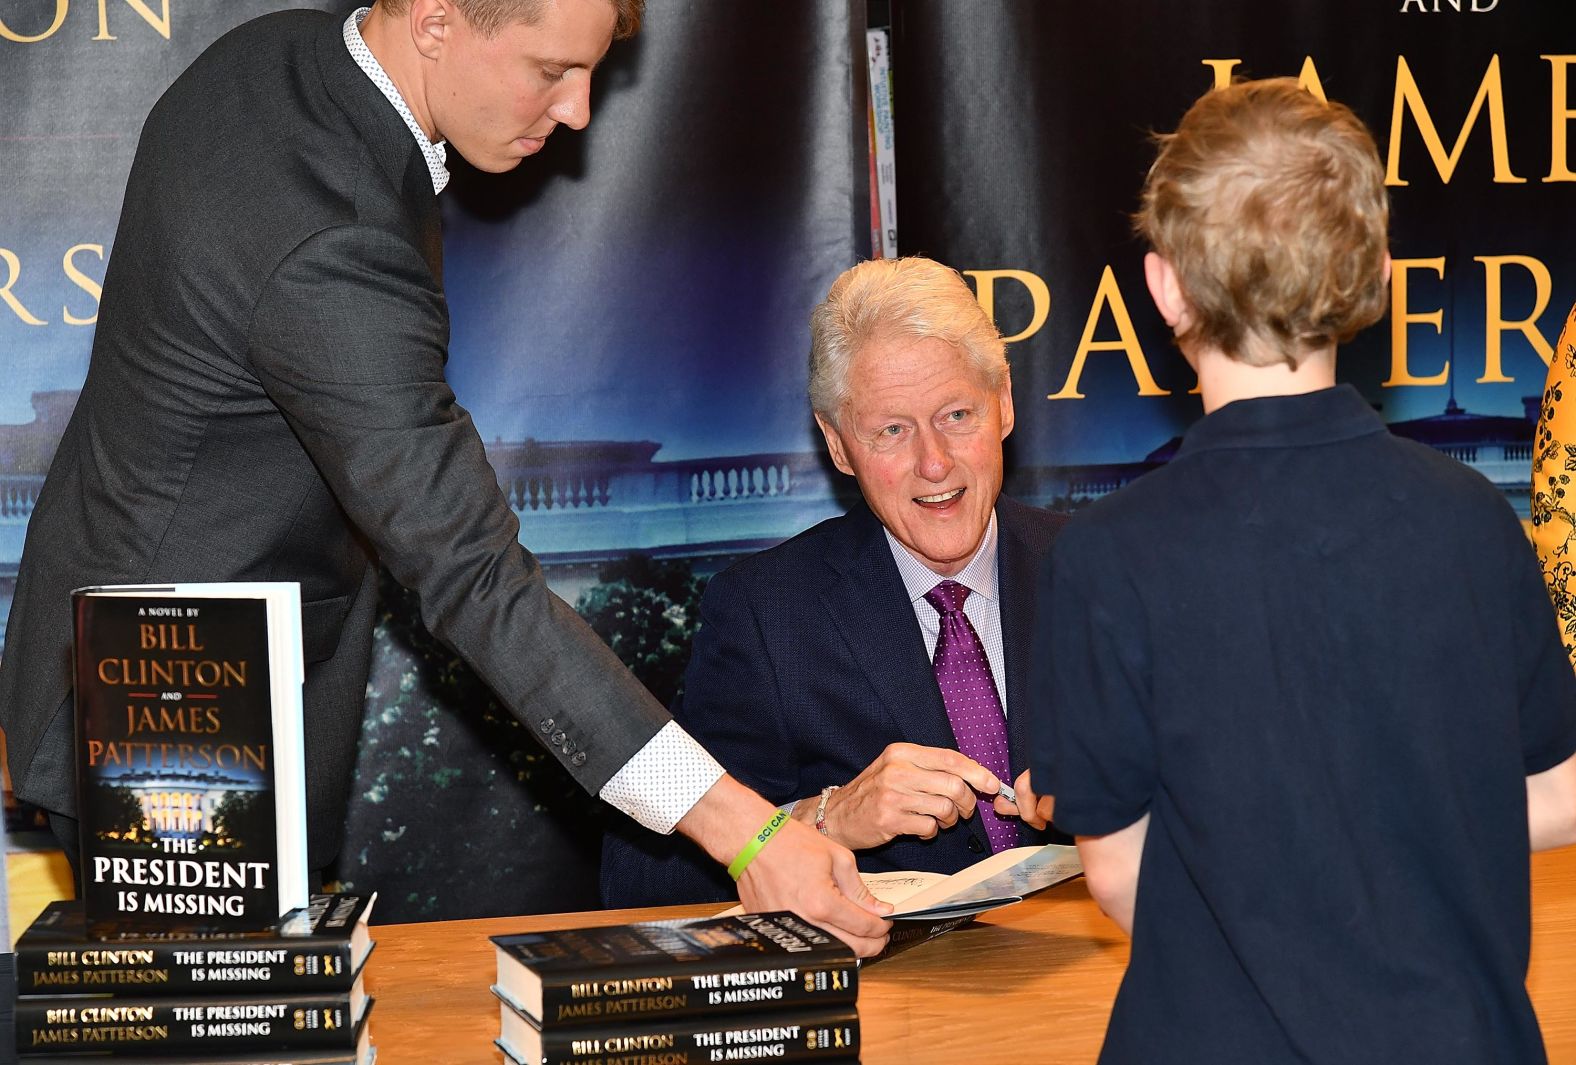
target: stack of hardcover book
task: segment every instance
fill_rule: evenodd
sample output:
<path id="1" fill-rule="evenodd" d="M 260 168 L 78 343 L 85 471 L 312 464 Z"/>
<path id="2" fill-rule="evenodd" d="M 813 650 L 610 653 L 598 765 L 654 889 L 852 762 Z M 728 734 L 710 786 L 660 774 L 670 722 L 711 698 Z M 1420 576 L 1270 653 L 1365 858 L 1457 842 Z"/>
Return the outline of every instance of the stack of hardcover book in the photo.
<path id="1" fill-rule="evenodd" d="M 142 1063 L 295 1063 L 321 1065 L 371 1065 L 375 1058 L 367 1019 L 372 1003 L 363 986 L 363 966 L 374 945 L 367 924 L 374 896 L 322 893 L 266 931 L 236 932 L 140 931 L 91 937 L 83 906 L 77 902 L 53 902 L 17 942 L 16 1044 L 22 1058 L 41 1062 L 104 1061 L 103 1055 Z"/>
<path id="2" fill-rule="evenodd" d="M 517 1065 L 628 1065 L 659 1061 L 665 1065 L 752 1060 L 856 1062 L 861 1034 L 856 1009 L 858 966 L 852 951 L 828 933 L 788 913 L 734 915 L 710 919 L 574 929 L 494 937 L 499 972 L 493 991 L 500 1000 L 501 1032 L 496 1045 Z"/>

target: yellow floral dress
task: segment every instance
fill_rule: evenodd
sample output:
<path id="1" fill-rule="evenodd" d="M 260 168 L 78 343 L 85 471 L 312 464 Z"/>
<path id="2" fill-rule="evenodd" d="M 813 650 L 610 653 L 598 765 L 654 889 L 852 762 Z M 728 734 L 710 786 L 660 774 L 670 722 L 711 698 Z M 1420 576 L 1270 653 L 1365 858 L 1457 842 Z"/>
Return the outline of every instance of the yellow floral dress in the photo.
<path id="1" fill-rule="evenodd" d="M 1531 505 L 1532 536 L 1560 625 L 1566 647 L 1576 667 L 1576 480 L 1576 374 L 1576 307 L 1572 308 L 1553 354 L 1543 397 L 1534 448 Z"/>

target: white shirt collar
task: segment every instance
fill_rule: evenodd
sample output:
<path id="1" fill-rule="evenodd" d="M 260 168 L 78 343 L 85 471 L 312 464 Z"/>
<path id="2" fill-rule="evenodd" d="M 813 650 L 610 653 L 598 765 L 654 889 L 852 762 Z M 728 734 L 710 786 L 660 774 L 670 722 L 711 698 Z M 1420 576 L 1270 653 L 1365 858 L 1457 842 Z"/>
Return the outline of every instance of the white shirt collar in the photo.
<path id="1" fill-rule="evenodd" d="M 916 603 L 943 580 L 951 579 L 969 588 L 971 593 L 993 602 L 998 598 L 997 547 L 998 538 L 996 517 L 993 510 L 980 545 L 967 565 L 958 574 L 948 578 L 936 573 L 917 559 L 883 526 L 887 541 L 911 602 Z"/>
<path id="2" fill-rule="evenodd" d="M 359 26 L 371 7 L 362 7 L 350 13 L 343 26 L 343 37 L 351 57 L 393 106 L 416 140 L 428 168 L 435 194 L 441 193 L 451 178 L 446 166 L 446 145 L 442 141 L 434 143 L 425 135 L 400 93 L 365 43 L 359 31 Z"/>

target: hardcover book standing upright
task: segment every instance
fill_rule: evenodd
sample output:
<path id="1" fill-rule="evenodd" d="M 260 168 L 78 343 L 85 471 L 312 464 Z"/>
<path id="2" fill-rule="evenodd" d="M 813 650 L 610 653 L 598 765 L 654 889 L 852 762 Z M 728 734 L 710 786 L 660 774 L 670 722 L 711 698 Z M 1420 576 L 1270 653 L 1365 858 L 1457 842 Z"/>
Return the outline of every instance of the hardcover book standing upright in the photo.
<path id="1" fill-rule="evenodd" d="M 75 691 L 84 902 L 89 930 L 176 928 L 238 931 L 268 929 L 287 911 L 308 905 L 301 688 L 303 676 L 298 585 L 277 582 L 88 588 L 75 592 Z"/>

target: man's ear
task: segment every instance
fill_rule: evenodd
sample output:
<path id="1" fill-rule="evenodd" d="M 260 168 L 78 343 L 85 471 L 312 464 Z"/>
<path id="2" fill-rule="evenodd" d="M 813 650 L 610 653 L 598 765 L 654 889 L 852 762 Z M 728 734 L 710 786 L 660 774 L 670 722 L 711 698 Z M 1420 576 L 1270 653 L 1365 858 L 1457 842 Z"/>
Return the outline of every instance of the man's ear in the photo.
<path id="1" fill-rule="evenodd" d="M 854 471 L 849 461 L 846 449 L 839 430 L 817 411 L 814 416 L 818 426 L 823 435 L 832 461 L 838 470 L 846 475 L 853 476 Z"/>
<path id="2" fill-rule="evenodd" d="M 436 59 L 453 31 L 458 12 L 453 8 L 451 0 L 410 0 L 406 14 L 406 19 L 415 49 L 427 59 Z"/>
<path id="3" fill-rule="evenodd" d="M 1391 280 L 1393 263 L 1390 253 L 1386 250 L 1383 257 L 1382 267 L 1383 283 L 1388 285 Z"/>
<path id="4" fill-rule="evenodd" d="M 1185 333 L 1191 324 L 1191 308 L 1183 292 L 1175 269 L 1170 262 L 1152 250 L 1145 255 L 1144 266 L 1146 284 L 1156 307 L 1163 319 L 1175 334 Z"/>
<path id="5" fill-rule="evenodd" d="M 1011 378 L 1009 373 L 1004 378 L 998 394 L 1001 423 L 1001 438 L 1003 442 L 1011 433 L 1015 424 L 1015 415 L 1013 402 Z"/>

